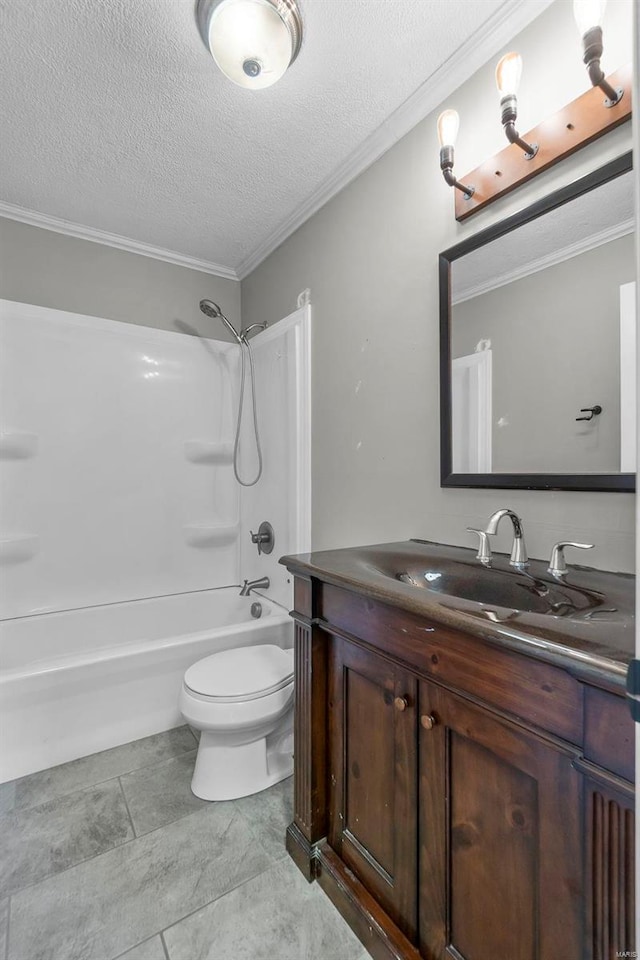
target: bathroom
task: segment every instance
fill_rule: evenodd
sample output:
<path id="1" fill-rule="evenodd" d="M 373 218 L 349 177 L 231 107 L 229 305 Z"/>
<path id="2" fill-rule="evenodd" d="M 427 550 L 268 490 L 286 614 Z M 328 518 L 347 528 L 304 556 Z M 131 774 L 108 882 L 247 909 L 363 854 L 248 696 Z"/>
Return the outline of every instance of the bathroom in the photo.
<path id="1" fill-rule="evenodd" d="M 547 940 L 522 935 L 518 945 L 448 929 L 450 951 L 382 917 L 324 852 L 326 824 L 303 816 L 318 744 L 306 738 L 303 712 L 296 716 L 295 799 L 292 776 L 204 799 L 190 790 L 202 731 L 178 709 L 184 675 L 191 665 L 226 650 L 268 646 L 289 659 L 287 725 L 277 746 L 290 762 L 292 685 L 299 691 L 296 703 L 314 710 L 309 690 L 323 690 L 298 661 L 291 681 L 292 648 L 303 652 L 330 591 L 320 563 L 309 569 L 281 557 L 417 540 L 469 550 L 479 584 L 487 571 L 475 560 L 478 538 L 467 529 L 487 530 L 489 516 L 508 506 L 522 521 L 531 564 L 548 563 L 556 541 L 594 545 L 586 555 L 566 550 L 566 562 L 621 576 L 635 574 L 635 497 L 630 485 L 591 482 L 489 485 L 443 482 L 439 256 L 627 155 L 638 138 L 630 122 L 619 124 L 460 223 L 440 165 L 437 119 L 449 107 L 460 115 L 454 174 L 465 176 L 507 147 L 495 82 L 496 63 L 512 49 L 523 57 L 518 91 L 518 130 L 530 131 L 590 89 L 572 6 L 567 0 L 300 0 L 302 43 L 297 57 L 277 83 L 254 91 L 233 84 L 208 52 L 196 13 L 212 6 L 179 0 L 12 0 L 1 11 L 7 54 L 1 59 L 5 112 L 0 196 L 0 960 L 195 960 L 196 957 L 263 956 L 275 960 L 364 960 L 367 957 L 468 956 L 508 960 L 562 955 Z M 631 63 L 638 8 L 631 0 L 609 0 L 603 18 L 603 68 L 609 74 Z M 242 486 L 233 473 L 242 361 L 246 364 L 237 474 L 251 483 L 259 473 L 249 352 L 218 314 L 246 333 L 255 367 L 255 400 L 263 473 L 253 486 Z M 622 930 L 567 956 L 608 958 L 634 949 L 627 915 Z M 489 542 L 496 558 L 511 551 L 513 527 L 505 518 Z M 603 404 L 584 437 L 603 431 L 608 404 L 589 392 L 577 408 Z M 365 867 L 343 857 L 392 919 Z M 595 924 L 594 895 L 578 898 L 585 929 Z M 579 737 L 567 725 L 548 734 L 575 747 Z M 273 527 L 273 546 L 254 540 L 262 523 Z M 415 710 L 396 695 L 403 724 Z M 483 901 L 466 891 L 471 917 Z M 494 402 L 494 418 L 514 416 Z M 538 473 L 572 473 L 539 464 Z M 562 377 L 576 379 L 567 357 Z"/>

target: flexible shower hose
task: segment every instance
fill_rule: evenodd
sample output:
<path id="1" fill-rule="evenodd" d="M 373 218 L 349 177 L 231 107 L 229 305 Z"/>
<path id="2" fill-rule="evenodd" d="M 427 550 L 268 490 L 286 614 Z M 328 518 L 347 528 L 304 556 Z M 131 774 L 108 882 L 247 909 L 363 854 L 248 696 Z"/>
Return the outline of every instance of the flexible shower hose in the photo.
<path id="1" fill-rule="evenodd" d="M 252 351 L 248 340 L 243 337 L 241 344 L 241 380 L 239 404 L 233 458 L 234 475 L 238 483 L 245 487 L 250 487 L 256 484 L 261 477 L 263 466 L 262 454 L 257 419 L 257 410 L 255 386 L 255 375 Z M 246 346 L 249 358 L 251 385 L 254 433 L 258 460 L 258 473 L 252 481 L 245 481 L 239 476 L 238 461 L 238 455 L 244 402 L 246 363 L 244 346 Z"/>

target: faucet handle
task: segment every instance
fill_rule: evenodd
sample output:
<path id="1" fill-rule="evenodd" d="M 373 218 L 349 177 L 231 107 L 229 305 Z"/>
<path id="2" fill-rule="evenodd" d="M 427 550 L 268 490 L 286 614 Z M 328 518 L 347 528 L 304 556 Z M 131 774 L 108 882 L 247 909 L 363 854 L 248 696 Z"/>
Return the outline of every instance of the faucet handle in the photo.
<path id="1" fill-rule="evenodd" d="M 267 521 L 263 521 L 259 526 L 257 534 L 250 530 L 251 543 L 257 544 L 258 554 L 270 554 L 274 546 L 274 533 L 272 525 Z"/>
<path id="2" fill-rule="evenodd" d="M 567 541 L 560 541 L 552 547 L 549 566 L 546 570 L 554 576 L 564 576 L 567 572 L 567 568 L 564 553 L 565 547 L 571 547 L 581 549 L 592 549 L 595 544 L 590 544 Z"/>
<path id="3" fill-rule="evenodd" d="M 479 537 L 478 552 L 475 558 L 481 561 L 485 565 L 490 565 L 492 557 L 491 549 L 489 539 L 489 534 L 485 531 L 475 528 L 467 527 L 467 531 L 475 534 Z"/>
<path id="4" fill-rule="evenodd" d="M 268 537 L 266 534 L 260 533 L 257 534 L 250 530 L 251 542 L 257 546 L 258 554 L 261 555 L 263 548 L 263 544 L 268 541 Z"/>

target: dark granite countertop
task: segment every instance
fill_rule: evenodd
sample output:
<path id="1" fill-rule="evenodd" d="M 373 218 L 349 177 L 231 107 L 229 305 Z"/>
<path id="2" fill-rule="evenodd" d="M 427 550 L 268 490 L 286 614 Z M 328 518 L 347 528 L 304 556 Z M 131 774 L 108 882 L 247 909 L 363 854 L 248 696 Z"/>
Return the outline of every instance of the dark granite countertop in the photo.
<path id="1" fill-rule="evenodd" d="M 634 655 L 635 635 L 634 617 L 635 577 L 629 574 L 611 573 L 569 563 L 567 576 L 559 580 L 547 573 L 547 563 L 533 559 L 525 572 L 510 568 L 507 555 L 494 554 L 492 568 L 485 568 L 475 558 L 475 550 L 423 541 L 409 541 L 341 549 L 283 557 L 280 562 L 295 574 L 307 575 L 425 617 L 434 622 L 475 635 L 484 640 L 560 666 L 584 680 L 615 689 L 624 688 L 628 664 Z"/>

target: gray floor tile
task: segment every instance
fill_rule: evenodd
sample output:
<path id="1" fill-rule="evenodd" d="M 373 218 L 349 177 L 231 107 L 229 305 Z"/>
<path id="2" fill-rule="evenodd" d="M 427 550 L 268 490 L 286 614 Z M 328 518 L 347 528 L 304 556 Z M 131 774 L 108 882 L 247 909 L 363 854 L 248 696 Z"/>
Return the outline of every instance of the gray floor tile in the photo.
<path id="1" fill-rule="evenodd" d="M 184 726 L 148 737 L 60 765 L 2 785 L 0 789 L 0 813 L 15 809 L 24 809 L 119 776 L 126 773 L 193 750 L 196 743 L 189 727 Z"/>
<path id="2" fill-rule="evenodd" d="M 36 808 L 10 813 L 3 818 L 0 833 L 0 895 L 8 895 L 19 889 L 65 870 L 73 865 L 111 849 L 134 836 L 118 780 L 113 780 L 93 788 L 42 804 Z"/>
<path id="3" fill-rule="evenodd" d="M 246 819 L 251 831 L 274 859 L 280 859 L 286 856 L 285 839 L 286 829 L 293 819 L 293 778 L 291 777 L 262 792 L 232 802 L 235 809 Z"/>
<path id="4" fill-rule="evenodd" d="M 207 906 L 163 932 L 170 960 L 304 960 L 360 960 L 364 948 L 317 884 L 308 884 L 291 861 L 287 859 L 218 900 Z"/>
<path id="5" fill-rule="evenodd" d="M 166 960 L 166 956 L 160 936 L 158 935 L 138 945 L 120 956 L 117 960 Z"/>
<path id="6" fill-rule="evenodd" d="M 0 901 L 0 956 L 1 960 L 4 960 L 6 953 L 8 926 L 9 904 L 9 898 Z"/>
<path id="7" fill-rule="evenodd" d="M 243 818 L 228 804 L 210 804 L 204 809 L 20 892 L 12 899 L 8 957 L 12 960 L 103 960 L 115 957 L 268 868 L 274 862 L 249 831 Z"/>
<path id="8" fill-rule="evenodd" d="M 165 825 L 197 810 L 208 806 L 208 802 L 195 797 L 191 791 L 190 786 L 197 750 L 193 752 L 120 777 L 136 832 L 139 836 Z"/>

